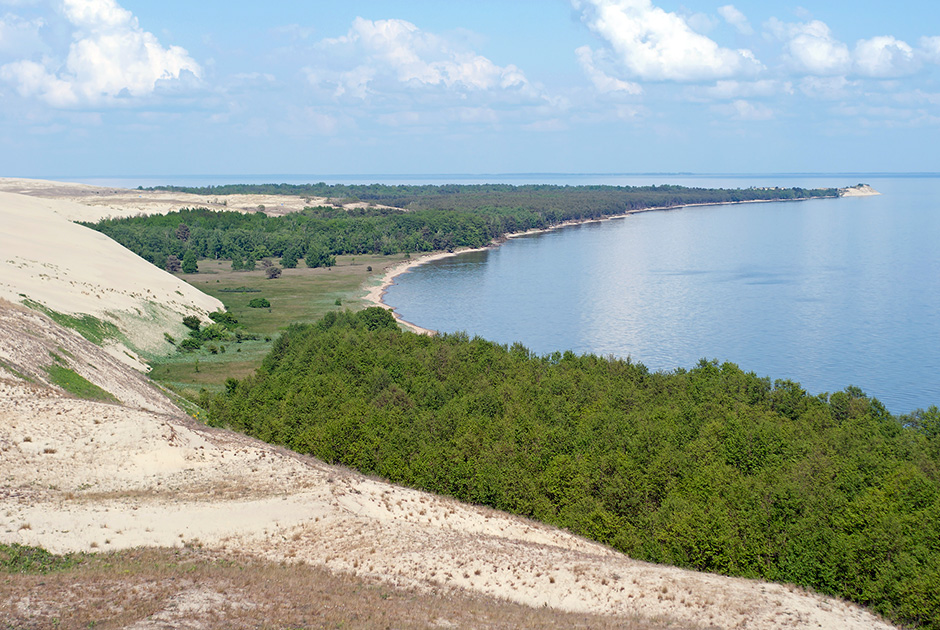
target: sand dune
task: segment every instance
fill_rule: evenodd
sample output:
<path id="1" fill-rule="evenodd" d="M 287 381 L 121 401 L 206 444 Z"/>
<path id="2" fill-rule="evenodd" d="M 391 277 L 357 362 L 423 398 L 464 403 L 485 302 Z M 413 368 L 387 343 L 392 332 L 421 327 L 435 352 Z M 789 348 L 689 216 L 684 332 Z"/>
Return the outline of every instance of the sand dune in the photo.
<path id="1" fill-rule="evenodd" d="M 114 325 L 119 331 L 106 345 L 113 355 L 145 371 L 146 365 L 135 355 L 139 352 L 163 353 L 170 349 L 163 334 L 183 335 L 182 317 L 193 313 L 208 321 L 207 313 L 222 308 L 221 302 L 204 294 L 181 280 L 159 269 L 98 232 L 73 223 L 65 217 L 81 212 L 82 206 L 71 202 L 0 192 L 0 253 L 0 297 L 16 303 L 29 299 L 59 313 L 81 316 L 89 315 Z"/>

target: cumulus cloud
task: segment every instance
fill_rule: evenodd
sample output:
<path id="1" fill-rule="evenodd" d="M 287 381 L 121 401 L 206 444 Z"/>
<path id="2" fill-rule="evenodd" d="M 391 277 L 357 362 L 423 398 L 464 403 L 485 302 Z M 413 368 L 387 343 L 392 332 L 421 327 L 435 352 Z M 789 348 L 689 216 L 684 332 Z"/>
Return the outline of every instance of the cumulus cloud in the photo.
<path id="1" fill-rule="evenodd" d="M 770 31 L 784 42 L 784 58 L 791 70 L 800 73 L 824 76 L 842 75 L 848 73 L 852 67 L 852 57 L 847 45 L 834 37 L 827 24 L 818 20 L 802 23 L 784 23 L 772 17 L 767 24 Z"/>
<path id="2" fill-rule="evenodd" d="M 733 5 L 725 5 L 718 8 L 718 13 L 725 21 L 736 29 L 741 33 L 745 35 L 752 35 L 754 31 L 745 15 Z"/>
<path id="3" fill-rule="evenodd" d="M 438 89 L 463 93 L 505 91 L 523 93 L 532 91 L 532 87 L 521 70 L 514 65 L 500 66 L 485 57 L 470 51 L 456 49 L 442 37 L 423 31 L 410 22 L 398 19 L 372 21 L 358 17 L 354 21 L 348 33 L 342 37 L 323 40 L 318 47 L 325 63 L 306 69 L 308 80 L 315 86 L 332 86 L 335 96 L 351 96 L 362 99 L 374 93 L 407 89 Z"/>
<path id="4" fill-rule="evenodd" d="M 73 29 L 73 39 L 63 64 L 49 57 L 40 60 L 23 59 L 0 66 L 0 78 L 15 84 L 19 93 L 26 97 L 37 97 L 54 107 L 63 108 L 91 105 L 113 105 L 129 99 L 149 96 L 162 85 L 199 78 L 202 69 L 184 49 L 177 46 L 163 47 L 155 36 L 141 28 L 136 17 L 112 0 L 62 0 L 60 5 L 63 14 Z"/>
<path id="5" fill-rule="evenodd" d="M 582 12 L 582 21 L 604 41 L 610 58 L 625 76 L 650 81 L 670 81 L 693 82 L 757 74 L 763 67 L 750 50 L 733 50 L 719 46 L 715 41 L 694 31 L 683 17 L 652 5 L 651 0 L 572 0 L 573 7 Z"/>
<path id="6" fill-rule="evenodd" d="M 818 20 L 801 23 L 784 23 L 773 18 L 766 24 L 771 33 L 784 42 L 784 58 L 791 71 L 819 77 L 855 75 L 872 78 L 893 78 L 912 74 L 920 68 L 920 57 L 926 56 L 923 52 L 919 56 L 910 45 L 891 36 L 880 36 L 858 41 L 852 51 L 848 45 L 834 37 L 828 25 Z M 926 49 L 930 42 L 922 40 L 922 47 Z"/>
<path id="7" fill-rule="evenodd" d="M 896 39 L 890 36 L 881 36 L 857 42 L 854 53 L 855 68 L 858 73 L 864 76 L 880 78 L 888 78 L 906 75 L 916 71 L 918 67 L 913 48 L 905 42 Z"/>

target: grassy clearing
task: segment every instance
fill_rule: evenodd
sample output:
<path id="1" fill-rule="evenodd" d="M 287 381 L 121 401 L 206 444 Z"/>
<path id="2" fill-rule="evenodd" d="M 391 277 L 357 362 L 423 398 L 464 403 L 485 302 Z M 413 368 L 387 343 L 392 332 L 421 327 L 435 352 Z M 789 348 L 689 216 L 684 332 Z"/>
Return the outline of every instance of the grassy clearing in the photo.
<path id="1" fill-rule="evenodd" d="M 116 629 L 147 621 L 155 627 L 260 628 L 335 628 L 354 629 L 393 628 L 405 629 L 434 627 L 511 629 L 518 628 L 624 628 L 628 630 L 656 630 L 673 626 L 664 623 L 559 612 L 548 608 L 537 609 L 450 589 L 427 592 L 391 587 L 365 577 L 334 573 L 302 564 L 270 563 L 244 556 L 210 553 L 191 547 L 180 549 L 138 549 L 113 553 L 57 557 L 32 548 L 21 548 L 18 553 L 30 553 L 42 558 L 27 571 L 11 570 L 2 561 L 5 548 L 0 546 L 0 600 L 10 605 L 0 605 L 0 627 L 77 629 L 81 628 Z M 40 567 L 54 565 L 54 570 L 43 571 Z"/>
<path id="2" fill-rule="evenodd" d="M 285 269 L 278 279 L 269 280 L 261 269 L 252 272 L 232 271 L 230 261 L 203 260 L 199 262 L 199 274 L 179 274 L 180 278 L 207 294 L 219 299 L 241 324 L 250 332 L 259 334 L 262 340 L 216 344 L 218 352 L 214 355 L 206 349 L 190 353 L 181 352 L 152 361 L 151 377 L 190 400 L 195 400 L 203 388 L 211 392 L 221 391 L 227 378 L 241 379 L 253 372 L 270 349 L 274 338 L 292 322 L 317 322 L 328 310 L 360 310 L 363 306 L 363 286 L 378 282 L 387 268 L 404 261 L 404 255 L 387 256 L 358 255 L 337 257 L 337 265 L 331 268 L 310 268 Z M 271 308 L 250 308 L 249 301 L 260 297 L 266 298 L 271 304 Z"/>

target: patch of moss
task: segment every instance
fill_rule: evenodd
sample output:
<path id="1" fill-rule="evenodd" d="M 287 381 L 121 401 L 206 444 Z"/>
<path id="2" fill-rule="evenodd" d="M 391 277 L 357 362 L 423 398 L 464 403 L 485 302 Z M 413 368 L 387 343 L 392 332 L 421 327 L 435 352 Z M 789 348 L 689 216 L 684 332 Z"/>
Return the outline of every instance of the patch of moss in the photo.
<path id="1" fill-rule="evenodd" d="M 93 343 L 100 345 L 107 339 L 118 339 L 121 331 L 113 323 L 102 320 L 87 314 L 80 317 L 57 312 L 36 301 L 26 298 L 21 302 L 27 307 L 43 313 L 62 326 L 74 330 Z"/>
<path id="2" fill-rule="evenodd" d="M 110 393 L 87 380 L 72 369 L 59 364 L 60 358 L 53 355 L 57 362 L 45 368 L 52 382 L 77 397 L 85 399 L 119 403 L 120 401 Z"/>

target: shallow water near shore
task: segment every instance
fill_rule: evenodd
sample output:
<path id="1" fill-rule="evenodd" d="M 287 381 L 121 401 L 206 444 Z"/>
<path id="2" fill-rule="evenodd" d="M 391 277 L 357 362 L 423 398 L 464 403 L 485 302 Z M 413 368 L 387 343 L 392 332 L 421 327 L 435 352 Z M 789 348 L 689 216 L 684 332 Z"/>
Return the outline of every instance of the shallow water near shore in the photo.
<path id="1" fill-rule="evenodd" d="M 884 194 L 877 197 L 700 207 L 648 213 L 514 238 L 499 248 L 432 261 L 398 277 L 384 299 L 401 317 L 420 326 L 444 332 L 463 331 L 502 343 L 520 342 L 539 354 L 566 350 L 630 358 L 657 371 L 692 367 L 702 358 L 730 361 L 760 376 L 798 381 L 812 394 L 838 391 L 852 384 L 882 401 L 895 414 L 940 403 L 940 204 L 935 191 L 940 179 L 933 177 L 869 177 L 864 180 Z M 632 177 L 596 183 L 635 185 L 671 183 L 705 187 L 792 186 L 813 187 L 854 185 L 843 176 L 689 177 Z"/>

